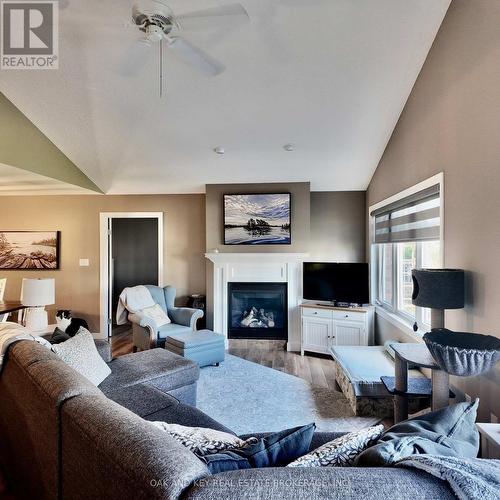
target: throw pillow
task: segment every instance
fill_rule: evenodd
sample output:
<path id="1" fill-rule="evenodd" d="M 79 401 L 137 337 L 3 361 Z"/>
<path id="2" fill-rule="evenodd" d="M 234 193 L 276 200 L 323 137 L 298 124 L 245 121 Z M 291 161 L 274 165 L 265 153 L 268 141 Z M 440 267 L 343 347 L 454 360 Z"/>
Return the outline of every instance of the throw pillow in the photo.
<path id="1" fill-rule="evenodd" d="M 384 430 L 384 425 L 378 425 L 346 434 L 323 445 L 306 455 L 302 456 L 293 462 L 288 464 L 288 467 L 344 467 L 353 465 L 356 457 L 360 453 L 376 442 L 380 438 Z"/>
<path id="2" fill-rule="evenodd" d="M 99 354 L 95 345 L 92 334 L 83 327 L 79 329 L 78 334 L 62 343 L 58 344 L 52 346 L 52 350 L 66 363 L 86 378 L 97 387 L 112 371 Z"/>
<path id="3" fill-rule="evenodd" d="M 66 341 L 70 339 L 71 338 L 69 334 L 56 327 L 54 331 L 51 336 L 50 341 L 53 344 L 58 344 Z"/>
<path id="4" fill-rule="evenodd" d="M 427 454 L 473 458 L 477 457 L 479 446 L 479 435 L 475 422 L 479 400 L 471 403 L 461 403 L 446 407 L 396 424 L 386 431 L 377 444 L 368 449 L 359 455 L 356 461 L 357 466 L 384 466 L 391 465 L 401 459 L 412 455 Z"/>
<path id="5" fill-rule="evenodd" d="M 153 320 L 156 326 L 159 327 L 171 323 L 171 320 L 159 304 L 155 304 L 155 305 L 145 308 L 141 311 L 143 315 Z"/>
<path id="6" fill-rule="evenodd" d="M 243 448 L 226 450 L 227 451 L 211 455 L 198 456 L 205 464 L 212 474 L 234 470 L 253 468 L 276 467 L 284 466 L 304 454 L 308 451 L 311 443 L 315 428 L 315 424 L 313 423 L 308 425 L 294 428 L 271 434 L 256 441 L 257 442 Z"/>
<path id="7" fill-rule="evenodd" d="M 228 433 L 207 428 L 192 427 L 188 427 L 176 424 L 171 424 L 160 421 L 153 421 L 152 424 L 164 431 L 190 450 L 190 451 L 199 455 L 213 454 L 230 449 L 243 448 L 257 442 L 257 438 L 251 438 L 243 440 L 234 435 Z"/>

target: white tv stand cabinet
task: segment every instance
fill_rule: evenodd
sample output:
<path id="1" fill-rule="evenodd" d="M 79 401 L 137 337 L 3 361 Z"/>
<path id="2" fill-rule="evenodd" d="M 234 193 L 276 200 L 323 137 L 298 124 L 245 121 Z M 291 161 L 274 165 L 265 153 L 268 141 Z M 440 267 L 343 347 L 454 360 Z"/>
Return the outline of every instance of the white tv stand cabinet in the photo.
<path id="1" fill-rule="evenodd" d="M 300 305 L 301 311 L 301 356 L 306 351 L 329 354 L 330 347 L 342 345 L 356 345 L 365 346 L 373 344 L 374 316 L 374 308 L 370 306 L 350 308 L 324 305 L 313 302 L 305 302 Z"/>

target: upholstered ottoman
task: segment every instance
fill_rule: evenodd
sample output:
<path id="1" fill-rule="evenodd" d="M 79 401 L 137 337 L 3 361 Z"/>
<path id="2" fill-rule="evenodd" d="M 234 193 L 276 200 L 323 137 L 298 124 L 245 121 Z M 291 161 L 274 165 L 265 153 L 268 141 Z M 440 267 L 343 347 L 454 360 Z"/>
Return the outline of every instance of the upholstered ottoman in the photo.
<path id="1" fill-rule="evenodd" d="M 178 335 L 174 335 L 166 337 L 165 349 L 182 356 L 195 362 L 201 367 L 214 364 L 218 366 L 220 362 L 224 361 L 225 355 L 225 339 L 223 335 L 215 333 L 209 330 L 200 330 Z"/>

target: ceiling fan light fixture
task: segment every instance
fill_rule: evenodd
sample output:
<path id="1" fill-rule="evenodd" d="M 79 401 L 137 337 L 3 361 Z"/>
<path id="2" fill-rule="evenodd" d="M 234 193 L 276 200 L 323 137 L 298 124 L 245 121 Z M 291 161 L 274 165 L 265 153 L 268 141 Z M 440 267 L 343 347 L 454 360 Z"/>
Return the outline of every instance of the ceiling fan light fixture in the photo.
<path id="1" fill-rule="evenodd" d="M 146 39 L 153 43 L 155 43 L 161 41 L 163 37 L 163 31 L 160 26 L 158 26 L 154 24 L 149 24 L 149 25 L 145 27 L 145 35 Z"/>

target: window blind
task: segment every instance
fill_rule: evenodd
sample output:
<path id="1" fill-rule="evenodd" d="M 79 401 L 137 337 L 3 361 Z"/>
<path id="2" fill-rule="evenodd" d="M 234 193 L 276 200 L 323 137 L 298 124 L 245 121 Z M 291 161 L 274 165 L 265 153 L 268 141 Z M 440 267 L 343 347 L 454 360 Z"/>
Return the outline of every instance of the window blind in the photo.
<path id="1" fill-rule="evenodd" d="M 440 239 L 440 185 L 438 184 L 373 211 L 369 214 L 375 218 L 374 243 L 381 243 L 435 240 Z"/>

